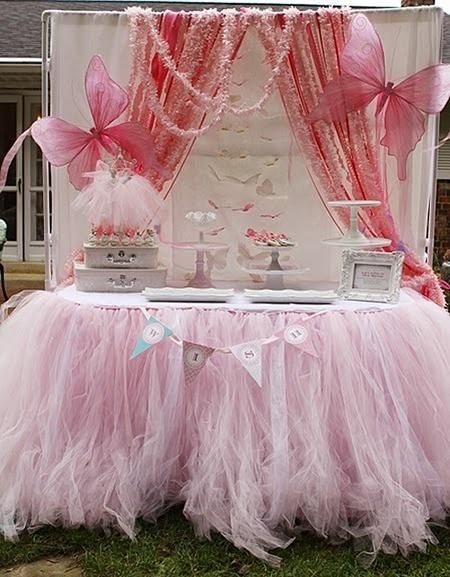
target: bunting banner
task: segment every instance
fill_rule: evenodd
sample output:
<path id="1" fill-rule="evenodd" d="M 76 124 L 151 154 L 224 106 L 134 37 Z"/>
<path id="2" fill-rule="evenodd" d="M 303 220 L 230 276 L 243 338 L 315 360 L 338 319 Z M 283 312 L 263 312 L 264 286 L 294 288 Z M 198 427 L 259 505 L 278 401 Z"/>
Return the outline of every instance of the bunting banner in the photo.
<path id="1" fill-rule="evenodd" d="M 216 349 L 187 341 L 183 341 L 182 345 L 183 347 L 183 360 L 185 380 L 186 384 L 191 384 L 196 378 L 206 364 L 211 355 Z"/>
<path id="2" fill-rule="evenodd" d="M 142 353 L 167 338 L 173 336 L 173 331 L 157 320 L 154 316 L 150 316 L 147 320 L 147 323 L 131 355 L 130 360 L 135 358 Z"/>
<path id="3" fill-rule="evenodd" d="M 283 334 L 285 341 L 290 344 L 300 349 L 304 352 L 313 356 L 318 357 L 318 355 L 311 338 L 309 330 L 303 325 L 297 324 L 293 324 L 284 329 Z"/>
<path id="4" fill-rule="evenodd" d="M 243 366 L 260 387 L 262 386 L 262 346 L 265 340 L 256 340 L 229 347 L 231 352 L 238 361 L 240 361 Z"/>
<path id="5" fill-rule="evenodd" d="M 296 323 L 290 325 L 268 337 L 245 342 L 227 347 L 211 347 L 181 339 L 174 334 L 173 330 L 166 326 L 144 309 L 143 313 L 147 319 L 147 323 L 129 359 L 133 359 L 142 353 L 169 338 L 177 345 L 182 347 L 182 353 L 185 381 L 188 385 L 193 382 L 205 366 L 209 358 L 213 353 L 232 354 L 241 364 L 257 384 L 262 388 L 262 347 L 270 343 L 282 340 L 295 347 L 302 352 L 318 358 L 319 355 L 311 337 L 311 331 L 304 324 Z M 301 320 L 305 323 L 321 313 L 317 313 Z"/>

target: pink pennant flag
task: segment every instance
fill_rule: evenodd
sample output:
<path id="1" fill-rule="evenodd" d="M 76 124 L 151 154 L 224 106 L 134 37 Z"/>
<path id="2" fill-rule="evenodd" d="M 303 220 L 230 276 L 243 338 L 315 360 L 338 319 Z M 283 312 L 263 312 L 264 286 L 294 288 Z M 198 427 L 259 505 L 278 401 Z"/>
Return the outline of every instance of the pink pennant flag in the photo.
<path id="1" fill-rule="evenodd" d="M 318 357 L 316 349 L 312 341 L 310 333 L 308 329 L 303 325 L 298 324 L 294 324 L 287 327 L 283 332 L 283 336 L 286 342 L 300 349 L 304 352 L 313 356 Z"/>
<path id="2" fill-rule="evenodd" d="M 183 341 L 183 359 L 185 380 L 186 384 L 190 384 L 193 382 L 204 367 L 208 359 L 215 350 L 214 348 L 201 345 L 187 341 Z"/>
<path id="3" fill-rule="evenodd" d="M 243 366 L 261 388 L 262 384 L 262 343 L 259 339 L 255 341 L 252 341 L 243 343 L 230 347 L 230 349 L 235 358 L 240 361 Z"/>

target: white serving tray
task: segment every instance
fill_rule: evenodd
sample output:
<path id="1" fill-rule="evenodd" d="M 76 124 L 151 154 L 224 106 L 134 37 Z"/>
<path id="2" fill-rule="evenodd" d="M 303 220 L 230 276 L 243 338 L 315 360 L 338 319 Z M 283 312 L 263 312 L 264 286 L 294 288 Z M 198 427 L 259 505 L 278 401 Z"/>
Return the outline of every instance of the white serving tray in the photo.
<path id="1" fill-rule="evenodd" d="M 259 290 L 255 289 L 244 289 L 244 296 L 252 302 L 259 303 L 285 303 L 308 304 L 330 304 L 336 301 L 338 298 L 337 294 L 333 291 L 307 290 L 291 290 L 287 289 L 283 290 L 277 290 L 263 289 Z"/>
<path id="2" fill-rule="evenodd" d="M 193 287 L 177 288 L 168 287 L 162 288 L 154 288 L 146 287 L 141 294 L 150 301 L 175 302 L 185 301 L 190 302 L 225 302 L 234 296 L 234 289 L 197 288 Z"/>

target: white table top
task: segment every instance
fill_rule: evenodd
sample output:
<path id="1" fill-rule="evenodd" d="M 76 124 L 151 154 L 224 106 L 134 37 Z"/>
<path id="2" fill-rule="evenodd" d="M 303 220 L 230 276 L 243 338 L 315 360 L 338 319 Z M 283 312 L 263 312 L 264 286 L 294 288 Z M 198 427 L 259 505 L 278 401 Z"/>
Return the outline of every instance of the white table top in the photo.
<path id="1" fill-rule="evenodd" d="M 74 285 L 57 290 L 57 294 L 70 301 L 80 304 L 84 304 L 102 307 L 139 308 L 157 309 L 166 307 L 182 309 L 190 308 L 209 309 L 220 309 L 250 311 L 305 311 L 309 312 L 330 311 L 343 311 L 382 310 L 395 308 L 413 302 L 412 297 L 402 290 L 399 302 L 395 304 L 375 303 L 356 301 L 336 301 L 332 304 L 281 304 L 251 303 L 246 300 L 242 293 L 237 293 L 230 302 L 222 303 L 180 302 L 149 302 L 141 293 L 94 293 L 77 291 Z"/>

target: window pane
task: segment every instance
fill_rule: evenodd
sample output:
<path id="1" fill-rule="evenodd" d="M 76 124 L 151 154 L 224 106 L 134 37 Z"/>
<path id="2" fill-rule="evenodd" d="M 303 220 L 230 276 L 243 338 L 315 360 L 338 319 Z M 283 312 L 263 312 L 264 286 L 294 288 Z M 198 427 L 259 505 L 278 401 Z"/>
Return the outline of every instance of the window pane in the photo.
<path id="1" fill-rule="evenodd" d="M 44 241 L 44 224 L 43 201 L 43 195 L 42 191 L 32 191 L 31 194 L 31 241 Z"/>
<path id="2" fill-rule="evenodd" d="M 30 139 L 30 152 L 31 156 L 30 160 L 31 182 L 31 187 L 39 187 L 43 185 L 42 176 L 42 150 L 38 147 L 34 141 Z M 41 114 L 41 108 L 40 103 L 32 103 L 30 112 L 32 121 L 33 121 L 39 118 Z"/>
<path id="3" fill-rule="evenodd" d="M 17 241 L 16 221 L 17 215 L 16 191 L 3 191 L 0 195 L 0 218 L 6 222 L 8 227 L 7 232 L 7 241 Z"/>
<path id="4" fill-rule="evenodd" d="M 0 102 L 0 158 L 4 158 L 9 149 L 16 140 L 16 127 L 17 119 L 16 102 Z M 9 169 L 6 185 L 15 186 L 16 184 L 16 159 L 14 159 Z"/>

